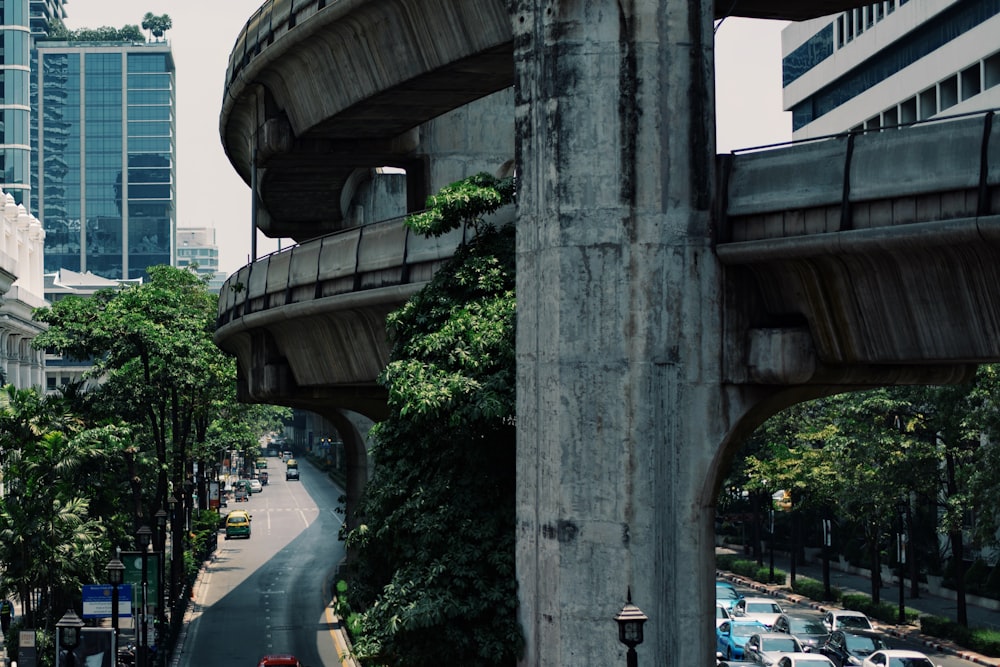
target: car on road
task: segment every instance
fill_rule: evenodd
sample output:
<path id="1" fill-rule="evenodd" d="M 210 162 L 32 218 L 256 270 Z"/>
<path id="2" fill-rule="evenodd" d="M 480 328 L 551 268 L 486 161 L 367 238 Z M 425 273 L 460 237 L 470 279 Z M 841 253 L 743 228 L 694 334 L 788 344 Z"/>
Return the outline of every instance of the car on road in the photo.
<path id="1" fill-rule="evenodd" d="M 297 466 L 293 467 L 286 468 L 286 480 L 293 480 L 297 481 L 300 479 L 299 474 L 299 470 Z"/>
<path id="2" fill-rule="evenodd" d="M 835 667 L 830 659 L 820 654 L 806 652 L 804 653 L 796 653 L 780 654 L 776 656 L 776 661 L 773 667 Z"/>
<path id="3" fill-rule="evenodd" d="M 780 605 L 775 601 L 769 598 L 763 597 L 745 597 L 737 602 L 733 610 L 733 617 L 751 619 L 756 620 L 770 629 L 777 617 L 784 613 Z"/>
<path id="4" fill-rule="evenodd" d="M 753 635 L 748 639 L 744 647 L 744 658 L 764 667 L 773 667 L 777 661 L 778 654 L 791 653 L 804 653 L 802 646 L 795 637 L 784 633 L 767 632 Z"/>
<path id="5" fill-rule="evenodd" d="M 250 487 L 251 493 L 257 493 L 262 492 L 262 482 L 257 478 L 249 480 Z"/>
<path id="6" fill-rule="evenodd" d="M 868 657 L 861 663 L 863 667 L 938 667 L 924 654 L 916 651 L 906 650 L 882 650 L 874 653 Z"/>
<path id="7" fill-rule="evenodd" d="M 244 537 L 248 539 L 251 537 L 251 515 L 244 510 L 233 510 L 226 516 L 225 531 L 225 539 L 230 539 L 236 537 Z"/>
<path id="8" fill-rule="evenodd" d="M 744 659 L 744 646 L 751 636 L 767 631 L 766 626 L 754 620 L 734 619 L 721 623 L 716 630 L 717 643 L 716 650 L 727 660 Z"/>
<path id="9" fill-rule="evenodd" d="M 258 667 L 303 667 L 294 655 L 288 654 L 272 654 L 263 656 L 258 663 Z"/>
<path id="10" fill-rule="evenodd" d="M 268 460 L 264 457 L 260 457 L 256 459 L 255 464 L 256 469 L 261 470 L 266 470 L 268 467 Z"/>
<path id="11" fill-rule="evenodd" d="M 716 623 L 715 621 L 716 628 L 724 622 L 732 619 L 732 616 L 727 605 L 717 602 L 716 607 Z"/>
<path id="12" fill-rule="evenodd" d="M 852 630 L 875 630 L 867 616 L 862 612 L 851 610 L 831 610 L 824 615 L 823 622 L 826 627 L 831 631 L 839 629 Z"/>
<path id="13" fill-rule="evenodd" d="M 234 501 L 238 503 L 241 502 L 245 502 L 249 501 L 250 492 L 248 488 L 241 485 L 234 487 L 233 493 Z"/>
<path id="14" fill-rule="evenodd" d="M 831 659 L 837 667 L 848 667 L 860 665 L 865 658 L 877 651 L 889 648 L 878 635 L 870 631 L 862 631 L 834 630 L 819 649 L 820 653 Z"/>
<path id="15" fill-rule="evenodd" d="M 829 631 L 818 617 L 785 613 L 777 617 L 772 627 L 772 632 L 785 633 L 795 636 L 806 651 L 817 651 L 829 635 Z"/>
<path id="16" fill-rule="evenodd" d="M 717 604 L 723 604 L 731 610 L 743 596 L 732 583 L 724 581 L 716 581 L 716 600 Z"/>
<path id="17" fill-rule="evenodd" d="M 268 485 L 269 481 L 269 474 L 266 470 L 258 473 L 258 479 L 262 485 Z"/>

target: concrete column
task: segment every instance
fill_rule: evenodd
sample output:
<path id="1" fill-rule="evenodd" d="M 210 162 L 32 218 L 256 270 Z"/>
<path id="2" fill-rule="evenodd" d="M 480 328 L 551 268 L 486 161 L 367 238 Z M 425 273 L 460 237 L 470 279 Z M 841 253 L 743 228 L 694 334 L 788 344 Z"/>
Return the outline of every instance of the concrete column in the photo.
<path id="1" fill-rule="evenodd" d="M 710 213 L 713 181 L 714 119 L 711 3 L 652 0 L 515 0 L 513 17 L 518 90 L 516 113 L 518 152 L 518 530 L 516 547 L 521 619 L 527 642 L 523 666 L 625 665 L 625 647 L 619 643 L 613 616 L 623 607 L 630 586 L 633 600 L 649 617 L 644 643 L 637 648 L 639 665 L 689 667 L 714 665 L 711 615 L 713 562 L 712 529 L 718 452 L 740 407 L 720 384 L 722 344 L 720 269 L 713 252 Z"/>

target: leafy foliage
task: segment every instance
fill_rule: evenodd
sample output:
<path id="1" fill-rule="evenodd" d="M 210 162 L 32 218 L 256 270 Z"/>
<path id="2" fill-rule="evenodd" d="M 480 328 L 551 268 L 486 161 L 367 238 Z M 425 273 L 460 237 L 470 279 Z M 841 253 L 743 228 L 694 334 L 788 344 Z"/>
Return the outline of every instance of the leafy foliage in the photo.
<path id="1" fill-rule="evenodd" d="M 359 637 L 355 637 L 355 652 L 367 663 L 412 667 L 440 664 L 442 646 L 446 646 L 451 664 L 510 665 L 519 657 L 524 642 L 516 618 L 517 599 L 514 566 L 515 489 L 514 230 L 483 225 L 473 243 L 459 249 L 452 261 L 438 272 L 430 284 L 388 320 L 394 343 L 391 360 L 380 380 L 388 390 L 391 416 L 374 428 L 374 476 L 368 485 L 359 525 L 348 536 L 348 545 L 357 549 L 357 570 L 350 587 L 351 609 L 361 610 Z M 465 210 L 455 202 L 470 190 L 488 188 L 482 174 L 452 186 L 449 194 L 436 202 L 446 210 L 440 219 L 478 217 L 485 208 L 481 199 L 471 198 Z M 512 189 L 484 197 L 498 206 L 510 200 Z"/>
<path id="2" fill-rule="evenodd" d="M 480 173 L 445 187 L 436 194 L 428 197 L 426 204 L 427 211 L 409 216 L 406 224 L 416 232 L 429 236 L 440 236 L 465 224 L 472 225 L 477 234 L 488 226 L 483 217 L 514 201 L 514 182 L 512 178 L 498 179 L 486 173 Z"/>

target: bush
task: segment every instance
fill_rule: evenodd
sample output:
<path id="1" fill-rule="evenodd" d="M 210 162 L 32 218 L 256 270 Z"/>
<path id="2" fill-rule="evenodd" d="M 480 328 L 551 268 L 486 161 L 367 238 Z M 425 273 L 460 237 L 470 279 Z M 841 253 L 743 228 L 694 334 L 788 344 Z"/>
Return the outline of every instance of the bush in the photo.
<path id="1" fill-rule="evenodd" d="M 825 589 L 822 582 L 806 577 L 796 577 L 795 583 L 792 585 L 792 589 L 795 593 L 816 601 L 839 601 L 843 595 L 840 589 L 831 586 L 831 597 L 827 597 Z"/>
<path id="2" fill-rule="evenodd" d="M 930 615 L 925 615 L 920 617 L 921 632 L 928 635 L 950 640 L 959 645 L 987 656 L 994 657 L 1000 657 L 1000 631 L 982 628 L 970 629 L 960 625 L 948 618 Z"/>
<path id="3" fill-rule="evenodd" d="M 774 578 L 770 578 L 770 566 L 759 566 L 756 561 L 743 559 L 733 554 L 725 554 L 716 556 L 716 569 L 724 570 L 763 583 L 776 583 L 783 584 L 787 577 L 786 572 L 778 568 L 774 568 Z"/>

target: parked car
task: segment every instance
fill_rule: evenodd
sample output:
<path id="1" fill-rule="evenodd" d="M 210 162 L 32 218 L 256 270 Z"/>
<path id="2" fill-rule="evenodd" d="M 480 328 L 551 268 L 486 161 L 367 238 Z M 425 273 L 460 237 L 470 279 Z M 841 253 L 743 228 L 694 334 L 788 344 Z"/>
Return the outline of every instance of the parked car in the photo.
<path id="1" fill-rule="evenodd" d="M 724 622 L 733 619 L 728 607 L 725 604 L 717 602 L 716 607 L 716 628 Z"/>
<path id="2" fill-rule="evenodd" d="M 850 610 L 831 610 L 826 613 L 822 621 L 829 631 L 840 629 L 853 630 L 875 630 L 867 616 L 862 612 Z"/>
<path id="3" fill-rule="evenodd" d="M 772 632 L 785 633 L 795 636 L 802 645 L 805 651 L 817 651 L 830 633 L 821 620 L 815 617 L 795 615 L 786 613 L 778 616 L 772 627 Z"/>
<path id="4" fill-rule="evenodd" d="M 258 493 L 262 491 L 262 482 L 258 479 L 249 479 L 250 489 L 252 493 Z"/>
<path id="5" fill-rule="evenodd" d="M 752 635 L 767 631 L 766 626 L 754 620 L 734 619 L 721 624 L 716 628 L 717 644 L 716 650 L 727 660 L 744 659 L 744 646 Z"/>
<path id="6" fill-rule="evenodd" d="M 756 620 L 770 629 L 777 617 L 784 613 L 780 605 L 772 599 L 764 597 L 748 597 L 742 599 L 737 602 L 733 610 L 734 617 L 739 618 L 744 618 Z"/>
<path id="7" fill-rule="evenodd" d="M 868 657 L 861 663 L 863 667 L 941 667 L 936 665 L 924 654 L 916 651 L 906 650 L 882 650 L 874 653 Z"/>
<path id="8" fill-rule="evenodd" d="M 288 654 L 273 654 L 263 656 L 258 663 L 258 667 L 302 667 L 302 665 L 294 655 Z"/>
<path id="9" fill-rule="evenodd" d="M 820 654 L 807 652 L 803 653 L 799 653 L 779 654 L 776 658 L 775 667 L 835 667 L 830 659 Z"/>
<path id="10" fill-rule="evenodd" d="M 716 600 L 717 604 L 725 604 L 731 611 L 738 601 L 743 598 L 734 585 L 725 581 L 716 581 Z"/>
<path id="11" fill-rule="evenodd" d="M 744 647 L 744 658 L 762 666 L 771 667 L 776 663 L 778 654 L 787 653 L 804 653 L 803 648 L 795 637 L 784 633 L 767 632 L 752 635 L 747 641 Z"/>
<path id="12" fill-rule="evenodd" d="M 230 539 L 236 537 L 244 537 L 248 539 L 251 537 L 251 515 L 247 512 L 243 510 L 233 510 L 226 516 L 225 533 L 225 539 Z"/>
<path id="13" fill-rule="evenodd" d="M 834 630 L 820 648 L 820 652 L 831 660 L 838 667 L 848 667 L 862 664 L 863 660 L 874 652 L 889 648 L 881 638 L 871 631 L 858 631 Z"/>

